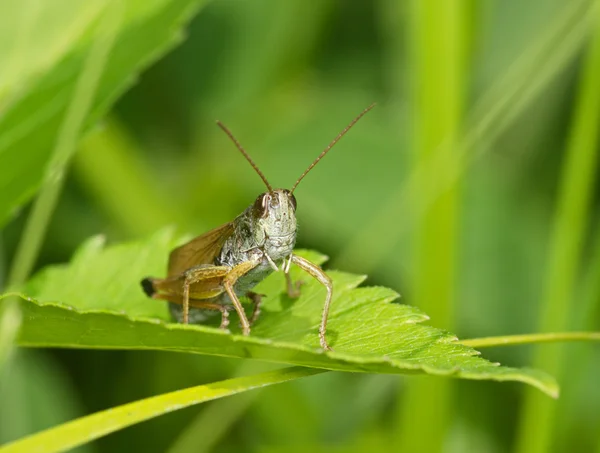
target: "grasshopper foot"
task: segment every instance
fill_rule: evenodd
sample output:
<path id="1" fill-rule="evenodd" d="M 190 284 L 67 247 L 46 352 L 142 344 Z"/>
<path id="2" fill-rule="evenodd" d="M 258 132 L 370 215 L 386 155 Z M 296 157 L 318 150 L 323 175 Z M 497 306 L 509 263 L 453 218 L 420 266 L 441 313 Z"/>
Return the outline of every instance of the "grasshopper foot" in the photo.
<path id="1" fill-rule="evenodd" d="M 333 350 L 329 345 L 325 337 L 324 333 L 320 333 L 319 336 L 321 348 L 326 351 L 333 351 Z"/>
<path id="2" fill-rule="evenodd" d="M 229 317 L 229 313 L 226 307 L 222 307 L 224 308 L 221 311 L 221 322 L 219 328 L 223 330 L 228 331 L 228 327 L 230 322 Z"/>

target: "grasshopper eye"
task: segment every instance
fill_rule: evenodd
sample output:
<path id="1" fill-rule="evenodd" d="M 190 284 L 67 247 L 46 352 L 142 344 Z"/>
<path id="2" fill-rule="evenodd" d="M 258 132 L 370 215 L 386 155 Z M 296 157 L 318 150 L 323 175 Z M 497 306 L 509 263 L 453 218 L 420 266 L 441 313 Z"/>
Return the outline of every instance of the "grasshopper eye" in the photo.
<path id="1" fill-rule="evenodd" d="M 254 206 L 255 211 L 263 218 L 267 218 L 268 212 L 269 204 L 271 197 L 269 193 L 266 193 L 259 196 L 256 200 Z"/>

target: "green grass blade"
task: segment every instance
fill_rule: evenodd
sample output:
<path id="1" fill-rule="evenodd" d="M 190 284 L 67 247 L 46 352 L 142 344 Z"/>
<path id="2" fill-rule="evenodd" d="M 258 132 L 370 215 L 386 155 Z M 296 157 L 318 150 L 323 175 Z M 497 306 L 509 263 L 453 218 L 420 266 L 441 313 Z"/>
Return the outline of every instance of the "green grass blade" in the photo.
<path id="1" fill-rule="evenodd" d="M 260 395 L 263 390 L 257 390 L 253 392 L 215 402 L 200 413 L 190 422 L 171 445 L 167 453 L 186 453 L 192 451 L 196 453 L 203 453 L 213 451 L 218 442 L 222 439 L 234 423 L 241 417 Z M 260 371 L 265 372 L 265 366 L 263 362 L 246 361 L 235 371 L 235 376 L 254 374 Z"/>
<path id="2" fill-rule="evenodd" d="M 246 412 L 259 396 L 262 391 L 258 390 L 254 392 L 238 396 L 234 398 L 215 402 L 195 419 L 190 424 L 170 447 L 167 453 L 186 453 L 192 451 L 196 453 L 203 453 L 213 451 L 218 443 L 228 432 L 231 428 Z"/>
<path id="3" fill-rule="evenodd" d="M 546 282 L 539 329 L 543 331 L 554 331 L 568 328 L 576 280 L 581 258 L 581 250 L 590 216 L 590 205 L 598 156 L 598 124 L 600 120 L 600 29 L 600 2 L 596 2 L 595 14 L 596 28 L 588 48 L 581 76 L 577 101 L 561 179 L 559 195 L 555 216 Z M 552 442 L 556 406 L 528 391 L 522 412 L 517 441 L 517 452 L 538 453 L 547 451 Z M 534 357 L 534 365 L 554 373 L 560 373 L 564 357 L 563 346 L 551 345 L 539 350 Z"/>
<path id="4" fill-rule="evenodd" d="M 15 351 L 14 357 L 0 377 L 0 446 L 52 427 L 86 415 L 78 390 L 72 384 L 70 377 L 52 356 L 43 351 L 22 348 Z M 95 451 L 90 444 L 71 451 L 71 453 L 91 453 Z"/>
<path id="5" fill-rule="evenodd" d="M 413 67 L 415 135 L 416 168 L 424 166 L 429 160 L 442 159 L 450 166 L 457 165 L 454 145 L 460 133 L 464 100 L 466 48 L 466 19 L 469 9 L 463 0 L 458 0 L 437 4 L 416 0 L 411 3 L 412 18 L 411 23 Z M 459 181 L 455 180 L 418 220 L 413 230 L 417 233 L 415 250 L 416 256 L 414 291 L 414 302 L 444 328 L 452 330 L 454 321 L 455 299 L 455 285 L 457 266 L 457 239 L 459 207 Z M 452 382 L 427 379 L 416 379 L 408 382 L 398 401 L 400 406 L 399 451 L 439 451 L 448 430 L 452 388 Z M 433 181 L 440 181 L 446 172 L 455 173 L 455 168 L 434 169 L 444 173 L 430 172 L 417 190 L 417 194 L 428 194 Z M 426 205 L 428 200 L 418 200 L 417 204 Z"/>
<path id="6" fill-rule="evenodd" d="M 554 438 L 557 451 L 567 450 L 573 442 L 573 433 L 577 433 L 580 425 L 581 404 L 588 401 L 587 393 L 580 390 L 586 386 L 589 376 L 595 376 L 594 368 L 595 364 L 595 344 L 581 344 L 574 348 L 570 348 L 563 369 L 568 370 L 562 379 L 561 392 L 562 396 L 559 401 L 556 423 L 557 433 Z M 596 231 L 595 238 L 594 251 L 578 294 L 582 301 L 578 308 L 575 319 L 572 325 L 578 329 L 600 329 L 600 278 L 600 231 Z M 600 426 L 600 414 L 595 412 L 587 419 L 590 426 Z M 599 220 L 597 216 L 596 225 Z"/>
<path id="7" fill-rule="evenodd" d="M 138 401 L 113 408 L 90 415 L 28 437 L 0 448 L 0 453 L 16 453 L 33 452 L 48 453 L 64 451 L 140 422 L 194 405 L 243 392 L 324 372 L 324 370 L 296 367 L 291 367 L 256 375 L 232 379 L 172 392 Z"/>
<path id="8" fill-rule="evenodd" d="M 498 81 L 488 89 L 468 112 L 462 134 L 457 144 L 454 160 L 449 162 L 445 157 L 447 153 L 441 153 L 421 166 L 413 169 L 405 183 L 399 186 L 381 206 L 379 210 L 346 244 L 334 263 L 361 263 L 361 268 L 367 273 L 381 262 L 408 228 L 408 223 L 400 224 L 389 222 L 389 218 L 421 217 L 440 194 L 452 186 L 473 159 L 489 149 L 489 144 L 502 133 L 561 72 L 578 54 L 591 27 L 589 0 L 574 0 L 566 4 L 546 32 L 524 50 L 522 54 L 506 72 L 498 77 Z M 423 181 L 431 174 L 439 174 L 442 178 L 425 194 L 419 194 L 419 204 L 415 203 L 414 194 L 422 189 Z M 386 241 L 369 241 L 373 237 L 385 237 Z M 370 248 L 362 247 L 369 242 Z"/>

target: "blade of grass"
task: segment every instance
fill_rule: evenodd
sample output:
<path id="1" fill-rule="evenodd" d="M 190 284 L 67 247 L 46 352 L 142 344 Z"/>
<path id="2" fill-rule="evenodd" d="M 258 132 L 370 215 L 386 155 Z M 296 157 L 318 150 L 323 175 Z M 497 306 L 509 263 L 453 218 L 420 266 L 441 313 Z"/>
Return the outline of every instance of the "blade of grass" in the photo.
<path id="1" fill-rule="evenodd" d="M 35 200 L 24 231 L 18 246 L 15 258 L 8 277 L 8 288 L 17 288 L 23 284 L 29 275 L 37 257 L 49 221 L 59 196 L 67 167 L 75 151 L 84 120 L 91 105 L 101 75 L 118 29 L 122 13 L 122 6 L 120 2 L 113 2 L 106 10 L 99 24 L 100 32 L 86 60 L 74 91 L 72 100 L 63 122 L 54 151 L 47 167 L 39 196 Z M 8 355 L 15 335 L 20 324 L 17 302 L 12 299 L 3 304 L 0 322 L 2 329 L 2 337 L 0 337 L 0 368 Z"/>
<path id="2" fill-rule="evenodd" d="M 440 194 L 451 187 L 473 158 L 481 156 L 489 146 L 527 107 L 573 59 L 577 55 L 587 36 L 591 25 L 589 0 L 575 0 L 567 3 L 548 28 L 548 33 L 544 33 L 531 45 L 520 56 L 470 110 L 464 129 L 464 133 L 457 144 L 452 161 L 448 161 L 448 153 L 439 152 L 422 164 L 414 168 L 406 182 L 398 187 L 381 206 L 379 211 L 348 242 L 333 263 L 343 268 L 345 263 L 360 263 L 361 269 L 367 273 L 388 256 L 394 245 L 412 224 L 408 223 L 389 222 L 390 218 L 422 217 L 424 213 Z M 422 189 L 423 182 L 431 173 L 443 176 L 428 192 L 428 196 L 419 194 L 419 204 L 415 203 L 414 194 Z M 374 237 L 383 237 L 386 241 L 370 241 Z M 440 147 L 450 146 L 447 140 Z M 366 243 L 371 243 L 369 248 L 362 247 Z"/>
<path id="3" fill-rule="evenodd" d="M 411 4 L 411 28 L 412 48 L 415 120 L 414 134 L 417 167 L 432 159 L 442 159 L 451 166 L 456 164 L 453 145 L 458 137 L 462 119 L 464 92 L 465 60 L 468 5 L 465 0 L 452 0 L 441 4 L 431 1 L 414 0 Z M 414 288 L 415 303 L 446 329 L 452 329 L 454 318 L 455 279 L 457 259 L 457 242 L 459 197 L 458 180 L 455 180 L 434 203 L 430 204 L 424 216 L 417 219 L 414 229 L 417 233 L 415 250 L 416 264 Z M 448 380 L 415 379 L 407 382 L 405 391 L 400 393 L 399 406 L 400 425 L 398 443 L 400 451 L 439 451 L 444 441 L 450 420 L 449 416 L 452 396 L 452 383 Z M 416 194 L 428 193 L 431 182 L 440 180 L 442 173 L 430 173 Z M 450 146 L 439 146 L 446 142 Z M 444 172 L 451 169 L 439 169 Z"/>
<path id="4" fill-rule="evenodd" d="M 215 448 L 228 431 L 246 412 L 249 408 L 256 400 L 260 394 L 261 390 L 258 390 L 251 393 L 245 393 L 234 398 L 230 398 L 216 401 L 189 424 L 182 433 L 170 447 L 167 453 L 185 453 L 193 451 L 197 453 L 216 451 Z"/>
<path id="5" fill-rule="evenodd" d="M 593 375 L 594 347 L 590 344 L 583 344 L 570 349 L 564 369 L 568 371 L 561 386 L 562 397 L 558 403 L 556 427 L 557 431 L 555 444 L 557 451 L 567 451 L 579 435 L 578 430 L 582 414 L 581 408 L 588 403 L 588 395 L 581 390 L 586 387 L 589 376 Z M 578 329 L 595 329 L 599 327 L 598 321 L 600 317 L 600 267 L 600 234 L 596 233 L 595 238 L 594 254 L 586 271 L 586 275 L 582 285 L 581 297 L 583 302 L 572 325 Z M 586 417 L 586 422 L 591 426 L 600 426 L 600 414 L 595 414 L 595 419 L 591 420 Z M 599 217 L 594 224 L 598 225 Z"/>
<path id="6" fill-rule="evenodd" d="M 260 389 L 250 393 L 245 393 L 236 397 L 215 401 L 190 422 L 169 448 L 168 453 L 186 453 L 192 451 L 196 453 L 212 452 L 217 444 L 227 432 L 230 427 L 241 417 L 261 393 Z M 235 375 L 237 377 L 262 371 L 268 366 L 264 362 L 246 361 L 236 370 Z"/>
<path id="7" fill-rule="evenodd" d="M 590 206 L 597 160 L 598 124 L 600 120 L 600 28 L 600 2 L 596 1 L 594 9 L 596 28 L 586 53 L 571 130 L 566 152 L 566 162 L 563 167 L 559 192 L 545 286 L 545 294 L 541 311 L 539 331 L 563 330 L 569 325 L 572 298 L 579 268 L 586 229 L 589 222 Z M 539 397 L 531 392 L 526 392 L 517 438 L 516 451 L 531 453 L 548 451 L 553 438 L 556 403 Z M 533 365 L 556 375 L 560 374 L 564 358 L 564 348 L 558 345 L 552 345 L 541 349 L 535 354 Z"/>
<path id="8" fill-rule="evenodd" d="M 35 451 L 46 453 L 63 451 L 77 446 L 140 422 L 194 405 L 254 389 L 322 373 L 326 370 L 297 367 L 291 367 L 255 375 L 227 380 L 168 393 L 116 407 L 90 415 L 28 437 L 0 448 L 0 453 L 15 453 Z"/>

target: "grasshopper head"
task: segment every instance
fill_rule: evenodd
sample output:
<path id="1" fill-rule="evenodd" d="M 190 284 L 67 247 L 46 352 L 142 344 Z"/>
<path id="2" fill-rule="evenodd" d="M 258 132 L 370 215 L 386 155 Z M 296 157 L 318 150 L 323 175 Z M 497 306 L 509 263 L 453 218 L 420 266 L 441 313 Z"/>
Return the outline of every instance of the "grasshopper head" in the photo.
<path id="1" fill-rule="evenodd" d="M 277 189 L 264 193 L 258 196 L 253 206 L 253 216 L 256 220 L 258 226 L 257 230 L 264 234 L 265 244 L 265 251 L 275 260 L 289 255 L 292 251 L 295 243 L 297 226 L 295 213 L 296 207 L 296 200 L 293 194 L 287 189 Z"/>
<path id="2" fill-rule="evenodd" d="M 253 207 L 255 216 L 258 220 L 258 223 L 269 237 L 276 237 L 287 236 L 296 232 L 296 219 L 295 212 L 297 204 L 294 196 L 288 189 L 276 189 L 270 192 L 266 192 L 258 196 Z"/>

